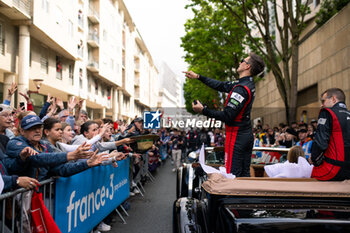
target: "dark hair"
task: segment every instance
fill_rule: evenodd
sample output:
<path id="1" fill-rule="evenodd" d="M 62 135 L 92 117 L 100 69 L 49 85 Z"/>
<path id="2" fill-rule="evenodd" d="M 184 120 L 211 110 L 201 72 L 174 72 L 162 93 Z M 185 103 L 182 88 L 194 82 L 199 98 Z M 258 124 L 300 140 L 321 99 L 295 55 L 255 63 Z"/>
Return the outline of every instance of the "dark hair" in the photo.
<path id="1" fill-rule="evenodd" d="M 84 132 L 88 132 L 90 125 L 94 124 L 98 124 L 94 121 L 89 121 L 85 122 L 85 123 L 81 125 L 80 132 L 83 136 L 84 134 Z"/>
<path id="2" fill-rule="evenodd" d="M 51 130 L 54 126 L 55 124 L 60 123 L 61 123 L 60 120 L 59 120 L 55 118 L 47 118 L 44 122 L 43 132 L 45 132 L 45 130 Z"/>
<path id="3" fill-rule="evenodd" d="M 252 76 L 255 76 L 263 72 L 265 68 L 265 64 L 262 58 L 258 55 L 254 53 L 250 53 L 249 56 L 249 62 L 247 62 L 251 65 L 251 69 L 250 72 Z"/>
<path id="4" fill-rule="evenodd" d="M 112 119 L 108 118 L 103 118 L 102 120 L 104 124 L 105 124 L 109 123 L 113 125 L 113 123 L 114 123 Z"/>
<path id="5" fill-rule="evenodd" d="M 329 98 L 333 96 L 335 96 L 339 102 L 344 102 L 345 104 L 345 95 L 343 91 L 339 88 L 332 88 L 328 89 L 321 94 L 321 99 L 324 94 L 327 94 L 328 99 Z"/>

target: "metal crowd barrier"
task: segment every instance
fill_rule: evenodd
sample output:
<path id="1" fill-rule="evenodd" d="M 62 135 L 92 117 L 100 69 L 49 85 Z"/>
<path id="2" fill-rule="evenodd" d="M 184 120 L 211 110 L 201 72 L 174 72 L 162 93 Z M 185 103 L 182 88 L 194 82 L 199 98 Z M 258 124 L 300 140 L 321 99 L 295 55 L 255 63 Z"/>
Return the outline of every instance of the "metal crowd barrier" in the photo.
<path id="1" fill-rule="evenodd" d="M 19 224 L 17 232 L 22 233 L 23 231 L 23 213 L 22 209 L 24 197 L 24 195 L 32 190 L 27 190 L 23 188 L 20 188 L 13 191 L 4 193 L 0 195 L 0 204 L 2 209 L 1 214 L 1 219 L 0 228 L 2 233 L 16 232 L 16 219 Z M 54 192 L 53 185 L 55 182 L 55 178 L 51 178 L 40 182 L 40 190 L 43 194 L 44 203 L 53 217 L 54 212 L 52 200 L 53 200 L 53 194 Z M 11 211 L 12 209 L 12 214 L 11 219 L 6 219 L 6 210 Z M 20 194 L 19 201 L 16 204 L 16 197 Z M 6 209 L 6 204 L 11 206 L 11 208 L 7 207 Z M 27 213 L 30 221 L 30 213 Z M 16 208 L 16 205 L 21 208 Z"/>

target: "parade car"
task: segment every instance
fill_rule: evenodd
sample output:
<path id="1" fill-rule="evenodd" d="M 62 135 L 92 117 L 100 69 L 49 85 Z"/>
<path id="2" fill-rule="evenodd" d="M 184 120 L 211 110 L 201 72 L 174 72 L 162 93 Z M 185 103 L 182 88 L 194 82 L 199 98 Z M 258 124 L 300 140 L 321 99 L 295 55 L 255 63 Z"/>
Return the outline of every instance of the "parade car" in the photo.
<path id="1" fill-rule="evenodd" d="M 255 232 L 260 233 L 267 232 L 272 233 L 291 232 L 350 232 L 350 180 L 339 182 L 323 182 L 308 178 L 282 178 L 252 177 L 231 179 L 225 178 L 219 174 L 212 174 L 206 175 L 196 163 L 186 164 L 178 170 L 177 191 L 177 199 L 174 203 L 173 214 L 173 233 L 208 233 Z M 222 159 L 221 148 L 216 151 L 206 150 L 207 163 L 211 153 L 220 152 L 218 157 Z M 220 163 L 220 159 L 215 160 Z"/>

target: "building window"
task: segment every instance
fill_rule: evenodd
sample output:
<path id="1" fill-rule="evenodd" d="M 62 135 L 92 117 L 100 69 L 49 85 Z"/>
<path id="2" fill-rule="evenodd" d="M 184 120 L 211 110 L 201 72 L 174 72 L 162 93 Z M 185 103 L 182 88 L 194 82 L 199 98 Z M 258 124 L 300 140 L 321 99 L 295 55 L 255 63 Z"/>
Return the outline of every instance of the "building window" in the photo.
<path id="1" fill-rule="evenodd" d="M 62 8 L 57 7 L 55 12 L 56 16 L 56 24 L 60 26 L 62 26 L 62 20 L 64 17 L 63 18 L 63 13 L 61 9 Z"/>
<path id="2" fill-rule="evenodd" d="M 73 66 L 71 63 L 68 67 L 69 73 L 69 78 L 71 85 L 74 85 L 74 77 L 73 72 L 74 68 L 73 70 Z"/>
<path id="3" fill-rule="evenodd" d="M 95 81 L 95 93 L 97 96 L 98 92 L 98 84 L 96 79 Z"/>
<path id="4" fill-rule="evenodd" d="M 83 87 L 83 69 L 81 68 L 79 68 L 79 86 L 81 90 Z"/>
<path id="5" fill-rule="evenodd" d="M 106 43 L 108 40 L 108 35 L 106 30 L 103 30 L 103 39 Z"/>
<path id="6" fill-rule="evenodd" d="M 49 11 L 49 0 L 42 0 L 42 8 L 47 14 Z"/>
<path id="7" fill-rule="evenodd" d="M 113 70 L 114 70 L 114 59 L 110 59 L 110 69 Z"/>
<path id="8" fill-rule="evenodd" d="M 74 36 L 73 23 L 71 20 L 68 20 L 68 36 L 69 34 L 71 38 L 72 37 Z"/>
<path id="9" fill-rule="evenodd" d="M 43 73 L 48 74 L 48 64 L 49 66 L 48 59 L 48 50 L 47 48 L 42 46 L 41 49 L 41 56 L 40 60 L 41 70 Z"/>
<path id="10" fill-rule="evenodd" d="M 109 87 L 107 90 L 107 96 L 109 100 L 111 97 L 111 89 Z"/>
<path id="11" fill-rule="evenodd" d="M 0 22 L 0 52 L 3 56 L 5 53 L 5 38 L 4 33 L 3 26 Z"/>
<path id="12" fill-rule="evenodd" d="M 62 65 L 61 58 L 58 56 L 56 56 L 56 78 L 62 80 Z"/>
<path id="13" fill-rule="evenodd" d="M 91 78 L 92 77 L 88 76 L 88 92 L 91 92 L 91 84 L 92 86 L 91 82 Z"/>

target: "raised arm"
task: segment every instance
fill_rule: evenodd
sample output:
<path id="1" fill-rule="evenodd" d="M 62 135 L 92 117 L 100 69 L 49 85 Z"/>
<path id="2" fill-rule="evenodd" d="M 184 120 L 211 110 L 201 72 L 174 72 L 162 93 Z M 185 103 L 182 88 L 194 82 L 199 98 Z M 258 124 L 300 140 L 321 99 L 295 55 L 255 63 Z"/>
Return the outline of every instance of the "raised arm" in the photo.
<path id="1" fill-rule="evenodd" d="M 224 82 L 213 79 L 206 77 L 203 76 L 199 74 L 197 74 L 192 71 L 186 71 L 184 72 L 186 77 L 192 79 L 197 79 L 204 83 L 206 85 L 218 91 L 223 92 L 229 93 L 232 89 L 234 85 L 233 83 L 228 81 Z"/>

